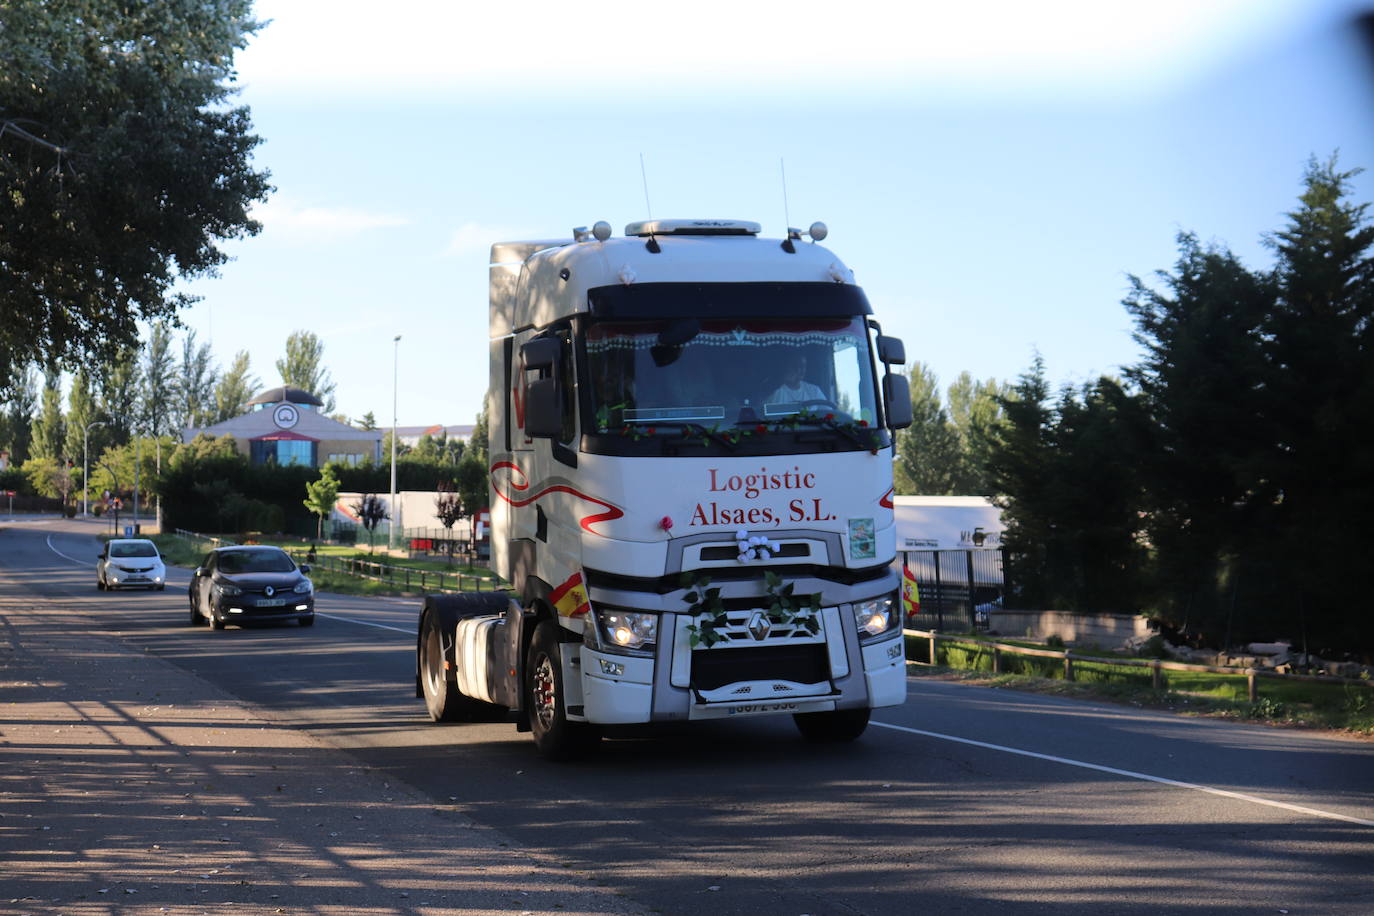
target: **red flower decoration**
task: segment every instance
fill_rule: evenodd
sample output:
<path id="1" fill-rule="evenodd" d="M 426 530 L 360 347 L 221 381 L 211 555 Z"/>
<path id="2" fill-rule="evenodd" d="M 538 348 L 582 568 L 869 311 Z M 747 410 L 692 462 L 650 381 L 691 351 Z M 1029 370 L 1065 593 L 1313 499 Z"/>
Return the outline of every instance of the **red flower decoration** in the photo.
<path id="1" fill-rule="evenodd" d="M 867 427 L 869 423 L 865 420 L 859 420 L 857 424 L 861 427 Z"/>
<path id="2" fill-rule="evenodd" d="M 666 532 L 671 530 L 674 523 L 671 517 L 665 515 L 659 522 L 660 527 Z"/>
<path id="3" fill-rule="evenodd" d="M 647 435 L 655 435 L 656 431 L 656 428 L 651 426 L 647 428 Z"/>
<path id="4" fill-rule="evenodd" d="M 825 421 L 831 421 L 834 419 L 834 415 L 829 413 L 824 416 Z"/>
<path id="5" fill-rule="evenodd" d="M 765 424 L 758 424 L 755 430 L 757 433 L 762 434 L 767 432 L 767 428 Z"/>

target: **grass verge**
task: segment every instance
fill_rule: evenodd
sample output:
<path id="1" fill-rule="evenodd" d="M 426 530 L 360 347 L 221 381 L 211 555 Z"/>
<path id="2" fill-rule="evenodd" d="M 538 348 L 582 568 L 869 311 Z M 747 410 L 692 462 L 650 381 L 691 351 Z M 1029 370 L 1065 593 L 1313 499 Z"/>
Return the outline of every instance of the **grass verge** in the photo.
<path id="1" fill-rule="evenodd" d="M 1246 697 L 1246 676 L 1190 672 L 1164 672 L 1164 689 L 1153 689 L 1149 670 L 1111 665 L 1109 655 L 1101 661 L 1074 661 L 1075 681 L 1064 681 L 1062 661 L 1002 654 L 1000 673 L 992 673 L 991 651 L 971 645 L 946 645 L 942 639 L 936 666 L 908 660 L 908 672 L 913 675 L 964 681 L 992 687 L 1052 695 L 1099 700 L 1190 715 L 1251 721 L 1280 726 L 1322 729 L 1360 738 L 1374 738 L 1374 686 L 1327 684 L 1259 678 L 1259 699 L 1251 704 Z M 907 659 L 929 659 L 929 640 L 907 636 Z"/>
<path id="2" fill-rule="evenodd" d="M 479 578 L 484 580 L 484 591 L 501 582 L 489 569 L 459 565 L 450 566 L 444 559 L 393 557 L 361 551 L 354 548 L 327 545 L 316 547 L 317 556 L 359 560 L 371 563 L 382 563 L 397 568 L 446 574 L 451 585 L 452 577 L 460 574 L 468 580 Z M 317 589 L 342 594 L 369 596 L 413 596 L 423 592 L 418 583 L 413 583 L 411 589 L 335 570 L 325 569 L 317 565 L 311 570 L 310 578 Z M 187 539 L 174 534 L 151 535 L 167 563 L 192 569 L 198 566 L 210 547 L 207 542 Z M 260 543 L 284 547 L 297 556 L 309 545 L 298 541 L 263 539 Z"/>

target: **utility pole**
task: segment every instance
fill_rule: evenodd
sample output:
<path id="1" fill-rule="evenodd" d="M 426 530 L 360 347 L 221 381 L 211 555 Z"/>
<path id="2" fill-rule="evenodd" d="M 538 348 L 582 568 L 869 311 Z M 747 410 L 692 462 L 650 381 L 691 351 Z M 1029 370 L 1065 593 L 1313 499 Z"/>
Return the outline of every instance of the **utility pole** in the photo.
<path id="1" fill-rule="evenodd" d="M 390 495 L 389 506 L 392 515 L 388 530 L 389 537 L 388 550 L 394 550 L 396 546 L 396 525 L 400 515 L 397 503 L 397 475 L 396 468 L 397 446 L 397 390 L 399 342 L 402 336 L 397 334 L 394 338 L 393 378 L 393 417 L 391 451 Z"/>

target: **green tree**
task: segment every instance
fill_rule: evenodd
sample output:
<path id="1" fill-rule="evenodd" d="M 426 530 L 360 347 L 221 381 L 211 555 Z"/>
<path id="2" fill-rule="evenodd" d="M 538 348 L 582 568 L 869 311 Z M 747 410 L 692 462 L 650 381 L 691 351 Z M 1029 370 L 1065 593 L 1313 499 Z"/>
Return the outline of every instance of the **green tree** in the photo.
<path id="1" fill-rule="evenodd" d="M 137 423 L 140 398 L 141 376 L 137 349 L 127 348 L 118 352 L 106 370 L 98 379 L 98 396 L 102 418 L 107 424 L 105 431 L 111 441 L 120 445 L 130 441 Z"/>
<path id="2" fill-rule="evenodd" d="M 41 405 L 40 412 L 33 424 L 32 445 L 32 457 L 51 462 L 67 457 L 64 453 L 66 438 L 65 418 L 61 408 L 60 374 L 54 371 L 45 372 L 44 386 L 41 395 Z"/>
<path id="3" fill-rule="evenodd" d="M 276 361 L 276 365 L 284 385 L 300 388 L 317 396 L 323 403 L 323 413 L 331 413 L 335 407 L 334 393 L 336 388 L 327 369 L 322 366 L 323 344 L 314 333 L 302 330 L 293 333 L 288 337 L 285 357 Z"/>
<path id="4" fill-rule="evenodd" d="M 190 442 L 178 445 L 169 460 L 170 467 L 177 469 L 187 466 L 204 463 L 217 459 L 241 459 L 246 463 L 247 459 L 239 454 L 233 436 L 227 433 L 217 438 L 204 433 L 199 433 Z"/>
<path id="5" fill-rule="evenodd" d="M 462 506 L 464 515 L 473 516 L 478 512 L 489 507 L 490 496 L 488 471 L 486 462 L 482 460 L 470 449 L 459 464 L 454 484 Z"/>
<path id="6" fill-rule="evenodd" d="M 373 413 L 368 411 L 357 423 L 358 428 L 368 432 L 378 428 L 376 420 Z"/>
<path id="7" fill-rule="evenodd" d="M 334 510 L 340 488 L 340 483 L 331 464 L 326 464 L 317 480 L 307 484 L 307 496 L 304 502 L 305 507 L 317 516 L 317 528 L 316 541 L 322 539 L 322 521 Z"/>
<path id="8" fill-rule="evenodd" d="M 270 192 L 266 173 L 253 170 L 250 151 L 257 145 L 246 108 L 232 106 L 233 55 L 259 26 L 250 16 L 250 0 L 148 0 L 135 4 L 105 0 L 5 3 L 0 51 L 0 168 L 6 191 L 0 198 L 0 305 L 7 319 L 0 323 L 0 388 L 10 383 L 23 365 L 36 357 L 46 365 L 73 367 L 89 360 L 104 363 L 137 340 L 137 321 L 170 319 L 190 298 L 174 289 L 178 278 L 208 274 L 227 259 L 218 244 L 260 230 L 247 208 Z"/>
<path id="9" fill-rule="evenodd" d="M 489 465 L 489 432 L 488 405 L 484 397 L 482 409 L 477 416 L 474 428 L 467 447 L 467 452 L 474 455 L 484 469 Z"/>
<path id="10" fill-rule="evenodd" d="M 954 493 L 960 461 L 958 436 L 942 404 L 938 378 L 926 364 L 915 361 L 910 370 L 910 384 L 913 413 L 913 425 L 898 433 L 896 453 L 898 491 L 925 495 L 948 495 Z"/>
<path id="11" fill-rule="evenodd" d="M 1171 272 L 1157 272 L 1160 289 L 1151 289 L 1133 275 L 1125 306 L 1134 318 L 1144 358 L 1126 373 L 1138 388 L 1152 428 L 1150 445 L 1140 457 L 1149 540 L 1154 548 L 1159 580 L 1157 615 L 1169 625 L 1215 644 L 1222 639 L 1242 558 L 1254 556 L 1260 541 L 1254 532 L 1272 532 L 1271 510 L 1278 496 L 1274 481 L 1265 477 L 1257 459 L 1272 447 L 1274 429 L 1262 419 L 1269 409 L 1270 371 L 1263 344 L 1263 325 L 1276 306 L 1277 288 L 1269 276 L 1248 271 L 1226 248 L 1201 245 L 1194 234 L 1178 235 L 1180 255 Z"/>
<path id="12" fill-rule="evenodd" d="M 183 341 L 181 360 L 178 367 L 179 371 L 174 387 L 176 401 L 173 413 L 176 426 L 183 428 L 202 427 L 211 423 L 216 412 L 215 391 L 218 380 L 218 373 L 213 362 L 209 343 L 197 345 L 195 330 L 188 330 Z"/>
<path id="13" fill-rule="evenodd" d="M 81 462 L 89 444 L 92 454 L 98 454 L 108 439 L 108 434 L 103 426 L 91 428 L 87 437 L 87 425 L 104 419 L 98 411 L 85 370 L 78 370 L 72 378 L 68 394 L 68 409 L 66 417 L 66 434 L 62 454 Z"/>
<path id="14" fill-rule="evenodd" d="M 250 358 L 247 351 L 238 351 L 230 367 L 220 378 L 215 388 L 214 397 L 215 408 L 210 423 L 214 424 L 231 419 L 246 413 L 248 403 L 261 387 L 260 383 L 250 370 Z"/>
<path id="15" fill-rule="evenodd" d="M 16 467 L 23 465 L 30 455 L 34 415 L 37 399 L 35 378 L 31 368 L 26 367 L 8 388 L 0 391 L 4 408 L 0 415 L 0 448 L 9 451 L 11 463 Z"/>
<path id="16" fill-rule="evenodd" d="M 1374 653 L 1374 618 L 1351 610 L 1367 602 L 1364 585 L 1348 573 L 1350 558 L 1366 556 L 1374 547 L 1369 521 L 1374 502 L 1367 469 L 1374 465 L 1374 446 L 1368 428 L 1374 413 L 1374 228 L 1368 221 L 1368 205 L 1350 202 L 1351 183 L 1360 170 L 1340 171 L 1335 158 L 1309 162 L 1298 207 L 1288 214 L 1287 225 L 1269 240 L 1276 254 L 1277 305 L 1264 321 L 1262 340 L 1269 369 L 1264 380 L 1267 406 L 1264 419 L 1272 438 L 1260 461 L 1258 477 L 1273 486 L 1277 546 L 1290 574 L 1281 593 L 1287 606 L 1295 606 L 1299 636 L 1310 636 L 1316 648 Z M 1264 611 L 1266 579 L 1250 582 L 1256 612 Z"/>
<path id="17" fill-rule="evenodd" d="M 952 493 L 966 495 L 993 495 L 993 490 L 988 465 L 991 445 L 997 430 L 1006 420 L 999 400 L 1010 396 L 1010 387 L 991 379 L 978 382 L 965 370 L 947 390 L 949 418 L 957 440 L 955 471 L 953 475 Z"/>
<path id="18" fill-rule="evenodd" d="M 180 433 L 175 417 L 177 375 L 174 357 L 171 350 L 172 336 L 166 324 L 160 322 L 152 325 L 148 342 L 144 348 L 141 372 L 143 383 L 143 395 L 140 410 L 140 428 L 151 435 L 176 435 Z"/>

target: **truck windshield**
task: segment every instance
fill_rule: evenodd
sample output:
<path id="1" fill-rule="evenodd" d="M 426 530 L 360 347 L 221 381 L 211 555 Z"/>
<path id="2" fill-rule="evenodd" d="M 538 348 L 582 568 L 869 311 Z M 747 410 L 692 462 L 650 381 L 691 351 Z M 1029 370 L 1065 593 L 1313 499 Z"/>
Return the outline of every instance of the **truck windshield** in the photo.
<path id="1" fill-rule="evenodd" d="M 675 319 L 597 322 L 587 326 L 585 342 L 595 431 L 603 433 L 672 425 L 794 424 L 814 419 L 875 423 L 875 393 L 864 318 L 830 319 Z"/>

